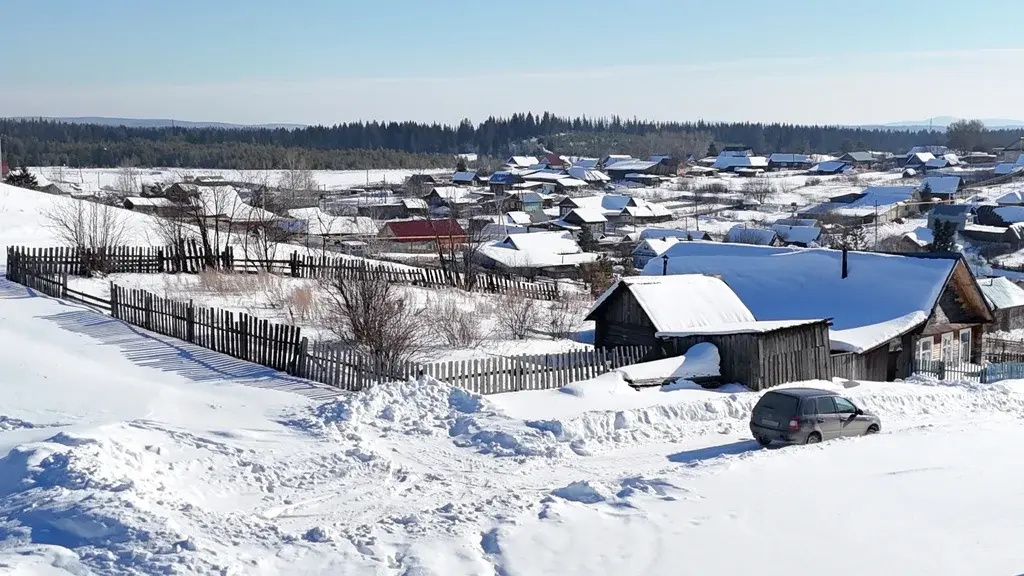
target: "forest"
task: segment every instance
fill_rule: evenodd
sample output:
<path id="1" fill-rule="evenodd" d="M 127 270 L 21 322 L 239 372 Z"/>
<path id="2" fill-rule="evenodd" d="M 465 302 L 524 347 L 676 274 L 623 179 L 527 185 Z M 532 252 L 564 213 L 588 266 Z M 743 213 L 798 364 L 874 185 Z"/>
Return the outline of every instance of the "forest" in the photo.
<path id="1" fill-rule="evenodd" d="M 514 153 L 533 154 L 543 146 L 557 153 L 597 156 L 610 153 L 704 155 L 710 146 L 745 144 L 757 152 L 838 153 L 856 150 L 905 151 L 913 146 L 946 144 L 950 138 L 945 132 L 749 123 L 661 122 L 618 118 L 559 117 L 546 112 L 538 115 L 528 113 L 502 118 L 491 117 L 477 125 L 467 119 L 456 125 L 430 124 L 411 122 L 360 122 L 292 129 L 238 128 L 135 128 L 68 123 L 52 120 L 0 119 L 4 156 L 10 165 L 64 165 L 72 167 L 113 167 L 121 165 L 210 168 L 215 169 L 289 169 L 297 157 L 307 169 L 427 168 L 455 166 L 455 153 L 474 153 L 495 159 Z M 1024 130 L 984 131 L 971 140 L 975 149 L 984 150 L 1005 145 L 1024 136 Z"/>

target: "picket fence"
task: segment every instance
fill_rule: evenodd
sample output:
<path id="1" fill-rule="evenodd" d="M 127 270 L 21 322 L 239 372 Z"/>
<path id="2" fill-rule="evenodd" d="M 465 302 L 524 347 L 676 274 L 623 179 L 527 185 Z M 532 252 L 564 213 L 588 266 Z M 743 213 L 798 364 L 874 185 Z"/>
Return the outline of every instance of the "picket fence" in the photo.
<path id="1" fill-rule="evenodd" d="M 588 379 L 623 366 L 640 362 L 651 352 L 650 348 L 636 347 L 578 350 L 555 354 L 530 354 L 445 362 L 424 363 L 406 362 L 396 366 L 383 366 L 369 357 L 330 343 L 312 342 L 302 336 L 300 327 L 270 322 L 247 315 L 163 298 L 144 290 L 130 289 L 111 283 L 109 301 L 67 287 L 68 273 L 48 273 L 16 264 L 7 268 L 8 279 L 50 296 L 80 302 L 107 312 L 123 322 L 237 358 L 344 390 L 357 391 L 372 385 L 427 376 L 479 394 L 488 394 L 557 388 L 573 382 Z"/>
<path id="2" fill-rule="evenodd" d="M 382 279 L 391 283 L 433 288 L 453 287 L 497 294 L 513 293 L 535 299 L 556 300 L 560 293 L 556 282 L 535 282 L 484 272 L 477 272 L 473 277 L 472 287 L 464 274 L 429 268 L 391 266 L 386 264 L 372 264 L 365 261 L 327 256 L 308 256 L 293 252 L 288 259 L 236 258 L 233 248 L 229 245 L 213 259 L 216 268 L 234 273 L 268 273 L 308 279 L 340 278 L 347 280 Z M 168 247 L 116 247 L 95 250 L 73 247 L 34 248 L 8 247 L 7 252 L 9 266 L 29 268 L 41 273 L 86 276 L 95 271 L 109 273 L 197 273 L 209 267 L 201 245 L 191 241 Z"/>

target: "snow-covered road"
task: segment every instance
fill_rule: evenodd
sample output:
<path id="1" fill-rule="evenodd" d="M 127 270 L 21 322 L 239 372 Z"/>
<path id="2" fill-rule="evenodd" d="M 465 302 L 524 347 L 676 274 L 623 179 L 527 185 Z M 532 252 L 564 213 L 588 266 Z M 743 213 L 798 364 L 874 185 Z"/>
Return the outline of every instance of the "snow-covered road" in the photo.
<path id="1" fill-rule="evenodd" d="M 95 314 L 0 283 L 0 527 L 0 572 L 28 574 L 247 574 L 514 575 L 560 574 L 789 574 L 805 566 L 828 566 L 829 574 L 1022 574 L 1022 465 L 1017 454 L 1024 438 L 1024 381 L 985 386 L 928 382 L 844 386 L 827 382 L 883 416 L 886 432 L 875 437 L 824 443 L 818 446 L 760 450 L 750 439 L 745 422 L 759 395 L 736 388 L 713 392 L 684 387 L 636 392 L 608 377 L 563 391 L 530 392 L 483 398 L 434 382 L 399 383 L 324 402 L 333 394 L 264 370 L 133 330 Z"/>

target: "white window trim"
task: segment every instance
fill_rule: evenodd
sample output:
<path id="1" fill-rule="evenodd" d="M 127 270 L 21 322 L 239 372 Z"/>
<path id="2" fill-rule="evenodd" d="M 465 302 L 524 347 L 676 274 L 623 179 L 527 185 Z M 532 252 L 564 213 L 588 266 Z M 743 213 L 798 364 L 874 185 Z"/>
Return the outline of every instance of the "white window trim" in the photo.
<path id="1" fill-rule="evenodd" d="M 969 329 L 959 330 L 957 341 L 958 348 L 960 348 L 961 362 L 966 363 L 970 362 L 971 354 L 972 353 L 973 339 L 972 331 Z M 965 334 L 966 336 L 966 356 L 965 358 L 963 347 Z"/>
<path id="2" fill-rule="evenodd" d="M 919 340 L 918 347 L 918 360 L 922 363 L 931 362 L 933 359 L 933 347 L 934 345 L 932 336 Z"/>
<path id="3" fill-rule="evenodd" d="M 946 332 L 941 335 L 940 354 L 940 360 L 944 362 L 951 362 L 953 359 L 953 332 Z"/>

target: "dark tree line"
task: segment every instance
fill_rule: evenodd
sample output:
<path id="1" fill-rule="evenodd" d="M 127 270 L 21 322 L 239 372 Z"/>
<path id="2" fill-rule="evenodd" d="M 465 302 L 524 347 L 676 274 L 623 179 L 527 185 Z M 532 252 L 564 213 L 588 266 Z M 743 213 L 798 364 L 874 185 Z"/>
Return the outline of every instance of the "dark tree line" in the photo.
<path id="1" fill-rule="evenodd" d="M 546 113 L 539 115 L 529 113 L 489 119 L 476 125 L 466 119 L 457 125 L 425 124 L 410 122 L 360 122 L 298 129 L 136 128 L 78 124 L 39 120 L 0 120 L 0 135 L 4 135 L 4 150 L 11 165 L 115 166 L 130 158 L 143 165 L 265 169 L 280 168 L 299 150 L 310 168 L 328 169 L 454 165 L 452 154 L 469 152 L 493 157 L 536 152 L 537 142 L 556 149 L 566 143 L 565 134 L 573 134 L 574 149 L 594 149 L 598 143 L 615 141 L 607 136 L 644 137 L 644 142 L 683 141 L 679 135 L 699 135 L 721 145 L 744 144 L 759 152 L 835 153 L 855 150 L 904 151 L 915 145 L 947 144 L 947 134 L 935 131 L 915 132 L 830 126 L 803 126 L 784 124 L 677 122 L 657 122 L 618 118 L 563 118 Z M 984 132 L 975 148 L 1003 146 L 1023 136 L 1024 130 Z M 692 150 L 700 156 L 707 150 Z"/>

